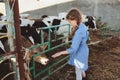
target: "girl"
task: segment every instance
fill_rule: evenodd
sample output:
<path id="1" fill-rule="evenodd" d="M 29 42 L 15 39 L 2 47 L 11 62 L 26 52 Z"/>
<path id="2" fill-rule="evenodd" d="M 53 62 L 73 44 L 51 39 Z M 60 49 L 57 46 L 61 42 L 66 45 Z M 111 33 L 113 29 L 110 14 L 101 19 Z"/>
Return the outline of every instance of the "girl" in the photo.
<path id="1" fill-rule="evenodd" d="M 73 29 L 73 32 L 70 34 L 73 35 L 72 44 L 70 48 L 64 51 L 59 52 L 51 56 L 54 58 L 58 57 L 58 56 L 66 54 L 70 54 L 69 64 L 75 66 L 76 78 L 76 80 L 81 80 L 85 77 L 86 77 L 85 71 L 88 69 L 88 61 L 89 51 L 87 43 L 86 43 L 88 38 L 88 34 L 87 27 L 81 22 L 82 20 L 82 15 L 78 9 L 74 8 L 75 9 L 71 9 L 68 13 L 66 17 L 67 20 L 71 25 Z"/>

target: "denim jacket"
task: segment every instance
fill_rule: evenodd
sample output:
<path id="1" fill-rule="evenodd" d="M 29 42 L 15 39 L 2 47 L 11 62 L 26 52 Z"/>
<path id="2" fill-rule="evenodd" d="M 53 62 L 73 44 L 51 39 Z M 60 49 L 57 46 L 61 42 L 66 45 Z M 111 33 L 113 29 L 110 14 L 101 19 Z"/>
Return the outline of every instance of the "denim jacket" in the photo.
<path id="1" fill-rule="evenodd" d="M 88 36 L 89 34 L 86 26 L 82 23 L 78 26 L 78 29 L 76 31 L 72 40 L 72 44 L 70 48 L 68 49 L 67 50 L 70 55 L 69 61 L 69 65 L 70 64 L 77 67 L 77 68 L 81 68 L 84 72 L 85 71 L 88 69 L 88 63 L 89 49 L 87 43 Z"/>

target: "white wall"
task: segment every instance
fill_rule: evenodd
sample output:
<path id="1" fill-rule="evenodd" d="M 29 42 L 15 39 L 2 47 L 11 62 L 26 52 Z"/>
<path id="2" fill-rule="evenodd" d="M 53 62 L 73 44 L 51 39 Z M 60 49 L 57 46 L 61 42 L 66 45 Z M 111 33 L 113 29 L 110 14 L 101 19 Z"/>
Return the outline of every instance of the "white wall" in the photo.
<path id="1" fill-rule="evenodd" d="M 82 12 L 88 15 L 92 15 L 97 17 L 101 17 L 103 21 L 108 23 L 110 27 L 120 27 L 120 0 L 19 0 L 19 8 L 20 8 L 19 10 L 22 14 L 22 12 L 30 14 L 33 18 L 40 18 L 40 16 L 44 14 L 51 15 L 53 16 L 58 14 L 60 12 L 65 12 L 70 9 L 70 8 L 75 7 L 79 8 Z M 5 12 L 3 7 L 1 7 L 2 6 L 4 6 L 0 4 L 0 8 L 0 12 Z"/>

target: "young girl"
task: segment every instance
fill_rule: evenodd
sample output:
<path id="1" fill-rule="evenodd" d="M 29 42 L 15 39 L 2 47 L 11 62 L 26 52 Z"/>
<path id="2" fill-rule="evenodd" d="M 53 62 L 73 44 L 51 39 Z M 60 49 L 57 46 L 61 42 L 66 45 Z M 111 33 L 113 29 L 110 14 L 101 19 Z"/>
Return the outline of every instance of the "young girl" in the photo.
<path id="1" fill-rule="evenodd" d="M 58 56 L 66 54 L 70 54 L 69 64 L 75 66 L 76 78 L 76 80 L 81 80 L 85 77 L 86 77 L 85 71 L 88 69 L 88 61 L 89 51 L 87 43 L 86 43 L 88 38 L 88 34 L 87 27 L 81 22 L 82 20 L 82 16 L 79 10 L 75 8 L 73 9 L 71 9 L 68 13 L 66 17 L 67 21 L 71 24 L 72 27 L 74 32 L 72 32 L 73 37 L 72 40 L 72 44 L 70 48 L 64 51 L 59 52 L 51 56 L 54 58 L 58 57 Z"/>

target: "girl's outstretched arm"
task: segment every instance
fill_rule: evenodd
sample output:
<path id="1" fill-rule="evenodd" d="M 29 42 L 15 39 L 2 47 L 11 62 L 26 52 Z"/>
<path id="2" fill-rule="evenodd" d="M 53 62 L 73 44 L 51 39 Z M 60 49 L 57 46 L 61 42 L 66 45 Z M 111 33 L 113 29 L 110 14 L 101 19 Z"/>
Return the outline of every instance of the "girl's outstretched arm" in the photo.
<path id="1" fill-rule="evenodd" d="M 55 58 L 62 55 L 67 54 L 68 54 L 68 51 L 66 50 L 64 51 L 58 52 L 52 55 L 51 57 Z"/>

